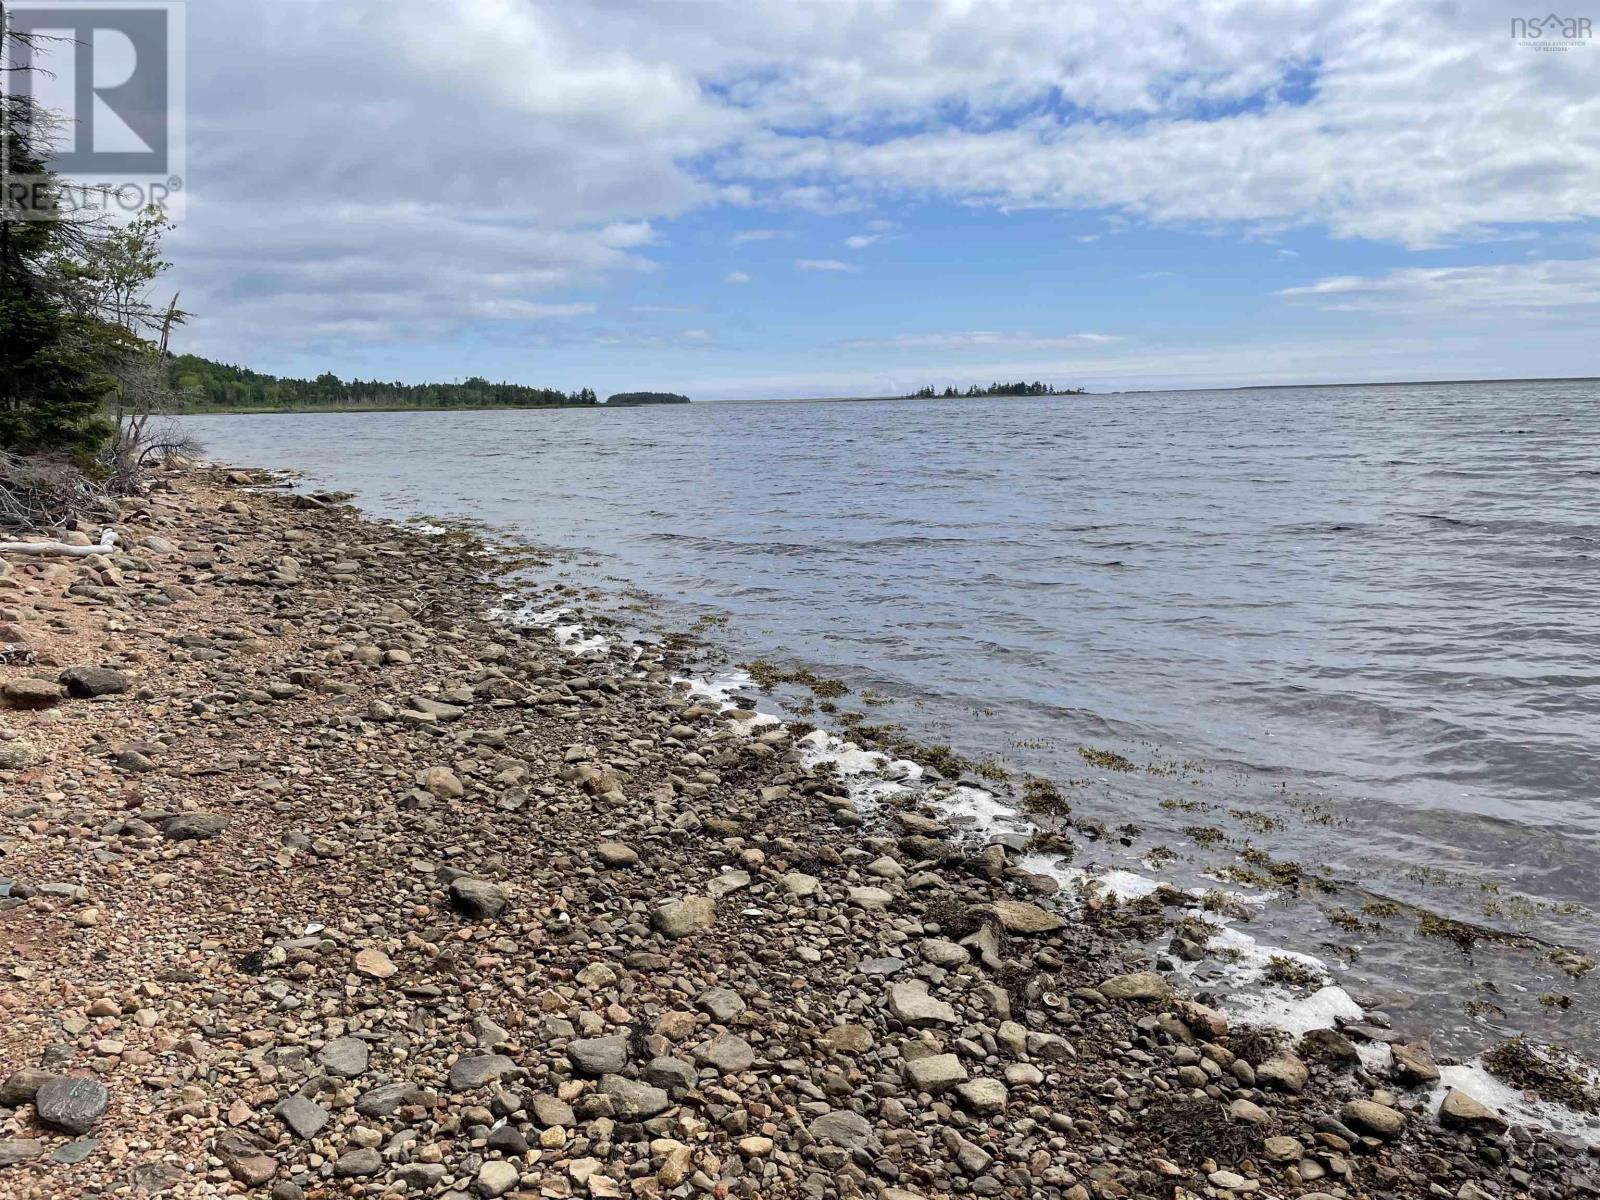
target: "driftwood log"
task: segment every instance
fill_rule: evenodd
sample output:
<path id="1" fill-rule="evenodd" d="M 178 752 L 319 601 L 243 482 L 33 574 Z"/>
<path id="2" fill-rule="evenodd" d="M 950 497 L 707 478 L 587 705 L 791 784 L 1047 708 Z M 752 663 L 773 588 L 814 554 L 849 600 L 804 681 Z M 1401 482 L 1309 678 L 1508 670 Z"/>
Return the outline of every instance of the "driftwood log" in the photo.
<path id="1" fill-rule="evenodd" d="M 114 530 L 106 529 L 102 534 L 99 543 L 83 546 L 72 545 L 61 542 L 28 542 L 24 541 L 0 543 L 0 555 L 32 555 L 78 557 L 87 557 L 112 553 L 115 549 L 118 538 Z"/>

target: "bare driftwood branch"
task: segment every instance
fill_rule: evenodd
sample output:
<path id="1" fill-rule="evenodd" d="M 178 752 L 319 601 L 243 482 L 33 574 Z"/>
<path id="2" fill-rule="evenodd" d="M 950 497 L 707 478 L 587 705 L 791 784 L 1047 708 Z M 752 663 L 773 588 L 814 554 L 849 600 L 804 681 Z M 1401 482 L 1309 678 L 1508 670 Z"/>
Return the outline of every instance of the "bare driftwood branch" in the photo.
<path id="1" fill-rule="evenodd" d="M 115 552 L 118 536 L 114 530 L 108 529 L 103 532 L 100 540 L 97 544 L 81 546 L 54 541 L 36 542 L 23 541 L 0 543 L 0 554 L 76 557 L 86 557 L 109 554 Z"/>

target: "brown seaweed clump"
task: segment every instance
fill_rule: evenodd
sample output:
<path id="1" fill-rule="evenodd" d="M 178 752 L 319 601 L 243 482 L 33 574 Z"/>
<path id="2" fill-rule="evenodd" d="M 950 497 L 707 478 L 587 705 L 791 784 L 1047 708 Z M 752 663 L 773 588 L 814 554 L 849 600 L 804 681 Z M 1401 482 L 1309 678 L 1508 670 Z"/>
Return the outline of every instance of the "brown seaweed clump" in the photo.
<path id="1" fill-rule="evenodd" d="M 1483 1055 L 1483 1064 L 1493 1074 L 1523 1091 L 1578 1111 L 1600 1114 L 1600 1087 L 1594 1080 L 1593 1072 L 1586 1070 L 1576 1057 L 1558 1047 L 1535 1046 L 1518 1035 Z"/>
<path id="2" fill-rule="evenodd" d="M 1212 1100 L 1186 1096 L 1158 1100 L 1140 1113 L 1140 1125 L 1161 1149 L 1164 1155 L 1182 1164 L 1196 1166 L 1209 1159 L 1223 1165 L 1236 1163 L 1251 1154 L 1259 1144 L 1261 1131 L 1232 1120 L 1223 1106 Z"/>

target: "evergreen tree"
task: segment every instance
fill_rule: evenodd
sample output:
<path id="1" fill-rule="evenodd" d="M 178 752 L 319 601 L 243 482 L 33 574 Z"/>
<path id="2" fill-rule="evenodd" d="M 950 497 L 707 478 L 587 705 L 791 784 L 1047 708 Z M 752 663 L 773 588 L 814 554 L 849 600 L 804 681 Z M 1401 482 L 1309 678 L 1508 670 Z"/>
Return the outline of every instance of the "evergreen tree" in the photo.
<path id="1" fill-rule="evenodd" d="M 75 281 L 60 272 L 62 259 L 81 258 L 94 242 L 93 225 L 62 209 L 60 179 L 49 167 L 50 118 L 28 97 L 11 93 L 13 53 L 27 43 L 27 37 L 5 27 L 0 14 L 0 149 L 5 165 L 0 174 L 0 448 L 20 453 L 61 452 L 87 462 L 112 431 L 101 407 L 115 382 L 105 367 L 100 322 L 75 303 Z"/>

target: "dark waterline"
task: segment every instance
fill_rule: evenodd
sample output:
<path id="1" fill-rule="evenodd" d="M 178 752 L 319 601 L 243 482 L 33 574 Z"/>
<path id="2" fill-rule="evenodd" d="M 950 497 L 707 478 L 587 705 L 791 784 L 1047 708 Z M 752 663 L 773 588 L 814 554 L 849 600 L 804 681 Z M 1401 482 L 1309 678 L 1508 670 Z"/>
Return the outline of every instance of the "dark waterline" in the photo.
<path id="1" fill-rule="evenodd" d="M 573 579 L 641 588 L 666 624 L 728 616 L 715 636 L 736 658 L 798 663 L 890 700 L 865 712 L 969 756 L 1068 782 L 1077 813 L 1141 828 L 1128 855 L 1103 842 L 1081 856 L 1125 867 L 1159 843 L 1185 857 L 1168 875 L 1233 863 L 1247 843 L 1431 911 L 1594 951 L 1600 852 L 1600 384 L 1540 381 L 959 400 L 695 405 L 691 408 L 194 417 L 187 422 L 216 458 L 300 469 L 384 516 L 463 516 L 585 556 Z M 1327 918 L 1364 894 L 1356 890 L 1270 910 L 1257 925 L 1343 966 L 1340 982 L 1376 992 L 1467 1046 L 1517 1028 L 1596 1047 L 1594 978 L 1568 979 L 1540 952 L 1420 941 L 1405 928 L 1347 931 Z M 1081 745 L 1117 750 L 1141 765 L 1194 764 L 1193 772 L 1105 773 L 1080 757 Z"/>

